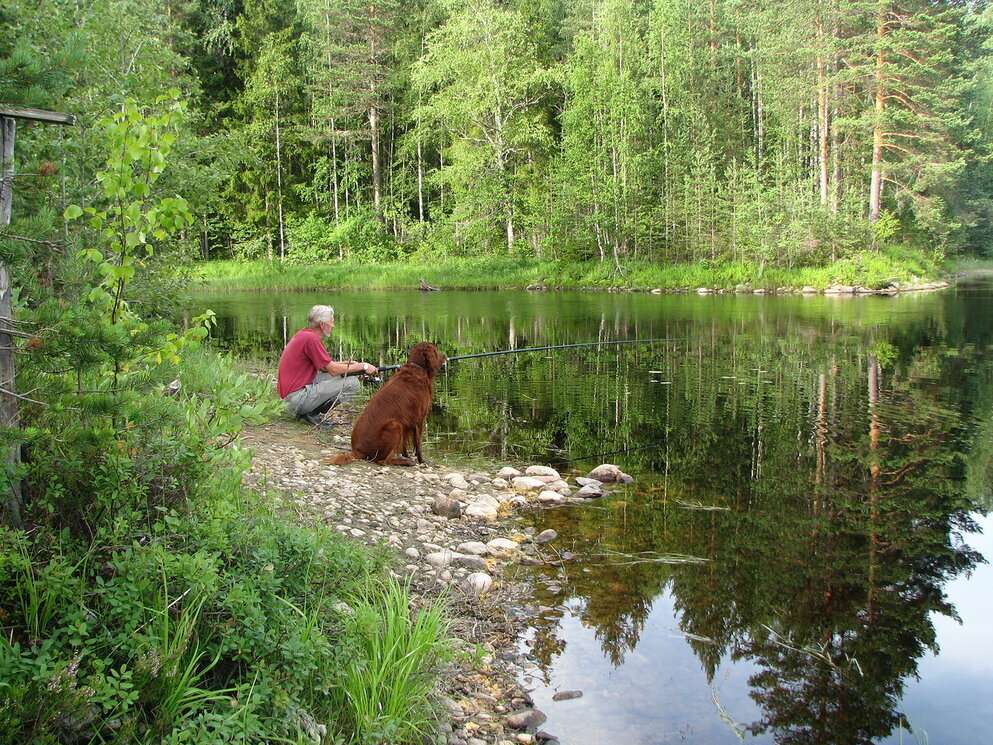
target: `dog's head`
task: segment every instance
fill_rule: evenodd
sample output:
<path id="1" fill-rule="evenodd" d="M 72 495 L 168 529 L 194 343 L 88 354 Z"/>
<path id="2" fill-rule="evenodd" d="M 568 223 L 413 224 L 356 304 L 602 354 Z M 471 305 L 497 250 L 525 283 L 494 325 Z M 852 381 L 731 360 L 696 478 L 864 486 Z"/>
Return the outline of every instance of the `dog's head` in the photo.
<path id="1" fill-rule="evenodd" d="M 418 365 L 426 370 L 429 376 L 433 377 L 440 369 L 447 359 L 445 355 L 439 351 L 435 345 L 429 342 L 420 342 L 413 346 L 410 351 L 408 361 Z"/>

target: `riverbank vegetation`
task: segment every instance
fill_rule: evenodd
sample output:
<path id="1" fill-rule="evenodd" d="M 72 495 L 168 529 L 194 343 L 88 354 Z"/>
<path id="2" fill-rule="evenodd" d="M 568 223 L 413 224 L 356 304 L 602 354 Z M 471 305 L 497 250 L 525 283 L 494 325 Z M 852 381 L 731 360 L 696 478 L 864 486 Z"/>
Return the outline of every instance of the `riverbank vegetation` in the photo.
<path id="1" fill-rule="evenodd" d="M 127 100 L 90 133 L 106 154 L 86 205 L 70 204 L 61 213 L 69 243 L 48 243 L 5 231 L 0 273 L 13 277 L 16 318 L 4 317 L 0 332 L 4 399 L 0 483 L 0 743 L 179 743 L 324 742 L 372 743 L 412 741 L 432 725 L 428 695 L 451 649 L 441 606 L 413 609 L 409 590 L 392 579 L 386 555 L 364 549 L 327 527 L 300 527 L 279 510 L 277 496 L 247 490 L 241 482 L 252 455 L 238 445 L 240 430 L 271 415 L 278 404 L 268 383 L 240 371 L 234 361 L 204 346 L 214 317 L 208 310 L 180 330 L 164 319 L 174 276 L 164 273 L 157 249 L 194 221 L 185 199 L 158 191 L 185 107 L 175 91 L 156 100 L 157 114 Z M 43 193 L 19 190 L 17 231 L 42 230 L 56 221 Z M 382 673 L 395 670 L 403 659 L 405 687 Z M 387 648 L 380 644 L 382 629 L 389 629 Z"/>
<path id="2" fill-rule="evenodd" d="M 208 291 L 247 290 L 272 291 L 342 289 L 410 289 L 420 287 L 421 280 L 438 289 L 499 289 L 554 288 L 591 290 L 613 289 L 681 291 L 705 287 L 720 290 L 803 288 L 810 286 L 820 291 L 835 284 L 880 289 L 899 283 L 911 287 L 923 278 L 940 276 L 944 271 L 931 255 L 909 249 L 889 249 L 860 253 L 829 265 L 796 269 L 753 262 L 714 262 L 706 260 L 675 265 L 661 265 L 647 261 L 628 261 L 622 273 L 609 265 L 589 262 L 543 261 L 519 257 L 414 257 L 402 262 L 339 261 L 323 263 L 294 263 L 274 261 L 217 260 L 197 265 L 194 275 Z"/>

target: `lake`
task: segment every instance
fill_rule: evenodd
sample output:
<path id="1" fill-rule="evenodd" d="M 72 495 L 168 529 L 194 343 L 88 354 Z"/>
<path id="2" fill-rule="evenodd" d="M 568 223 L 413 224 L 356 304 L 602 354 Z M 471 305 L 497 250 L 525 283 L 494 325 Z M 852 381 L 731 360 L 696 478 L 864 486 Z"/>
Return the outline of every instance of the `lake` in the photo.
<path id="1" fill-rule="evenodd" d="M 635 476 L 635 483 L 587 505 L 531 512 L 520 519 L 538 529 L 555 528 L 549 566 L 518 568 L 517 579 L 532 589 L 532 602 L 519 610 L 532 624 L 519 649 L 531 664 L 527 686 L 548 719 L 543 728 L 566 745 L 686 743 L 933 743 L 970 745 L 993 739 L 993 572 L 983 558 L 993 553 L 988 535 L 993 469 L 993 283 L 978 281 L 937 293 L 869 297 L 604 294 L 541 292 L 368 292 L 210 295 L 196 298 L 193 307 L 217 311 L 219 340 L 238 354 L 273 362 L 315 302 L 335 305 L 337 326 L 329 343 L 333 356 L 398 365 L 413 342 L 434 341 L 448 356 L 580 342 L 659 338 L 663 341 L 521 353 L 452 362 L 437 380 L 436 402 L 427 426 L 425 456 L 438 464 L 548 464 L 579 475 L 606 461 Z M 581 698 L 553 702 L 556 691 L 583 690 Z"/>

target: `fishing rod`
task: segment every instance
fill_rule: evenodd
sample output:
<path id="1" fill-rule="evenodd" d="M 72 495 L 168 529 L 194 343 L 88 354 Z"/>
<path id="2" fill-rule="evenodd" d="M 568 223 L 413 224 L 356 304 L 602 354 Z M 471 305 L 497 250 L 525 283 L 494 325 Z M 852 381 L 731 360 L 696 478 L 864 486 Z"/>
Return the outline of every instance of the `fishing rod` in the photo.
<path id="1" fill-rule="evenodd" d="M 665 342 L 684 341 L 689 339 L 689 337 L 681 338 L 662 338 L 592 342 L 536 347 L 513 349 L 457 356 L 447 358 L 448 362 L 460 360 L 526 352 L 543 351 L 590 346 L 599 346 L 655 342 Z M 402 365 L 391 365 L 378 368 L 379 372 L 383 372 L 398 369 Z"/>

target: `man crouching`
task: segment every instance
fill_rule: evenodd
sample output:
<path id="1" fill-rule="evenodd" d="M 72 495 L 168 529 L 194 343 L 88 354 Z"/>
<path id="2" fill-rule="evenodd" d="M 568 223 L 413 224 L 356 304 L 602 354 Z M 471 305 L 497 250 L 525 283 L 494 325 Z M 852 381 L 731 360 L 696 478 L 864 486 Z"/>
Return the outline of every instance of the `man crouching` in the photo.
<path id="1" fill-rule="evenodd" d="M 297 332 L 287 344 L 280 358 L 278 369 L 277 391 L 291 413 L 306 423 L 325 429 L 331 426 L 322 419 L 332 407 L 345 402 L 359 390 L 361 384 L 357 375 L 374 374 L 379 370 L 368 363 L 351 360 L 343 362 L 332 361 L 322 340 L 329 336 L 334 326 L 334 308 L 324 305 L 314 305 L 308 313 L 308 326 Z"/>

